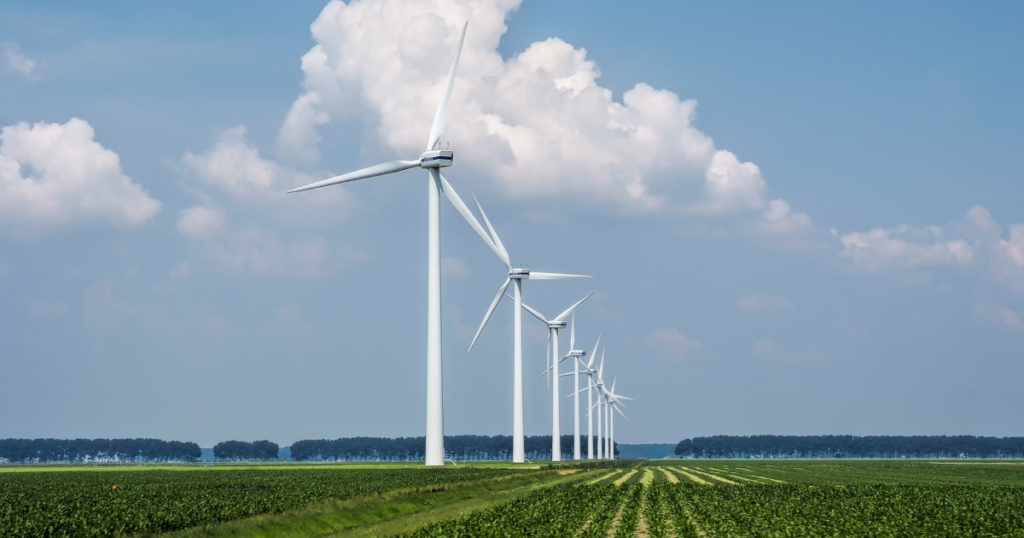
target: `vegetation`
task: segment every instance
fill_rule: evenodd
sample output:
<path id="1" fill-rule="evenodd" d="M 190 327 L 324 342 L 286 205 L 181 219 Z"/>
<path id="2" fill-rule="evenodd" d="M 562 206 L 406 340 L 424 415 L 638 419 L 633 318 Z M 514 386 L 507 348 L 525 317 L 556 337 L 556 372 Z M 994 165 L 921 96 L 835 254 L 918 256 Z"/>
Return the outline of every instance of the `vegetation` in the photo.
<path id="1" fill-rule="evenodd" d="M 0 536 L 92 536 L 139 535 L 175 531 L 175 538 L 223 538 L 239 536 L 269 538 L 394 536 L 422 538 L 448 536 L 699 537 L 865 536 L 882 537 L 1024 536 L 1024 462 L 984 460 L 754 460 L 693 459 L 570 463 L 521 467 L 493 463 L 471 464 L 441 469 L 401 468 L 408 464 L 294 464 L 254 465 L 244 468 L 216 466 L 211 470 L 109 470 L 0 473 Z"/>
<path id="2" fill-rule="evenodd" d="M 292 458 L 299 461 L 323 461 L 327 460 L 356 461 L 407 461 L 422 460 L 425 449 L 425 437 L 382 438 L 376 437 L 353 437 L 333 440 L 306 440 L 295 442 L 290 448 Z M 445 436 L 445 449 L 450 458 L 464 461 L 493 460 L 511 460 L 512 446 L 512 436 L 502 436 L 460 435 L 456 436 Z M 551 436 L 526 436 L 525 443 L 526 457 L 530 459 L 551 459 Z M 562 458 L 572 458 L 573 435 L 563 435 L 561 440 Z M 586 447 L 586 437 L 581 435 L 581 447 Z"/>
<path id="3" fill-rule="evenodd" d="M 755 436 L 723 436 L 697 437 L 681 441 L 676 447 L 674 453 L 680 457 L 713 458 L 831 458 L 835 457 L 860 458 L 944 458 L 957 457 L 980 458 L 1015 458 L 1024 457 L 1024 437 L 928 436 L 793 436 L 759 435 Z"/>
<path id="4" fill-rule="evenodd" d="M 76 439 L 72 440 L 52 439 L 0 439 L 0 461 L 15 463 L 57 462 L 61 463 L 94 461 L 131 461 L 136 462 L 159 461 L 194 461 L 201 456 L 201 450 L 197 443 L 138 438 L 134 439 Z"/>
<path id="5" fill-rule="evenodd" d="M 279 447 L 276 443 L 265 440 L 252 442 L 236 441 L 227 441 L 221 442 L 213 447 L 213 454 L 216 459 L 229 460 L 263 460 L 278 459 Z"/>
<path id="6" fill-rule="evenodd" d="M 331 500 L 340 500 L 376 494 L 399 489 L 431 487 L 457 482 L 503 476 L 517 472 L 504 469 L 306 469 L 253 469 L 208 471 L 200 470 L 178 471 L 155 470 L 142 472 L 104 471 L 85 473 L 75 471 L 53 472 L 0 473 L 0 535 L 7 537 L 75 537 L 171 531 L 208 523 L 229 521 L 261 514 L 285 511 Z"/>

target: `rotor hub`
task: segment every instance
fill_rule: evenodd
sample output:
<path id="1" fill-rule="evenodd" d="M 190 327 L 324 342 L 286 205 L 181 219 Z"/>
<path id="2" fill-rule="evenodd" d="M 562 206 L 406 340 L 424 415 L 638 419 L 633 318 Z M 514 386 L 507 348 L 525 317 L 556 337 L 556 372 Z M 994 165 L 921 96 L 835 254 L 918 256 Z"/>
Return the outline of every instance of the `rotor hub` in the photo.
<path id="1" fill-rule="evenodd" d="M 551 321 L 553 322 L 548 322 L 548 326 L 549 328 L 560 329 L 566 327 L 567 323 L 566 321 Z"/>

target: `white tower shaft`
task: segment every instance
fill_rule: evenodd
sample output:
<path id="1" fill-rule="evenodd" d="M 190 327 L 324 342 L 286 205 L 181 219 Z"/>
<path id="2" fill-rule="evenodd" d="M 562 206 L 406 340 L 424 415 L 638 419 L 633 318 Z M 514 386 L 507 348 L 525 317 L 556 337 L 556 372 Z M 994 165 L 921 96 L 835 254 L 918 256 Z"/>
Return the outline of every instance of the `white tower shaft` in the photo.
<path id="1" fill-rule="evenodd" d="M 525 463 L 525 457 L 523 387 L 522 368 L 522 312 L 521 279 L 513 279 L 514 285 L 514 335 L 513 352 L 514 370 L 513 433 L 513 463 Z"/>
<path id="2" fill-rule="evenodd" d="M 579 357 L 573 357 L 574 369 L 574 411 L 573 415 L 574 419 L 573 438 L 573 460 L 581 460 L 580 431 L 580 419 L 579 415 L 580 411 L 579 398 Z"/>
<path id="3" fill-rule="evenodd" d="M 604 416 L 603 415 L 603 408 L 601 395 L 599 393 L 597 400 L 597 459 L 604 459 L 603 429 Z"/>
<path id="4" fill-rule="evenodd" d="M 587 440 L 587 460 L 594 460 L 593 443 L 593 418 L 594 412 L 592 396 L 592 382 L 588 382 L 588 412 L 587 417 L 588 421 Z"/>
<path id="5" fill-rule="evenodd" d="M 560 424 L 559 366 L 560 354 L 559 356 L 558 331 L 556 328 L 550 328 L 553 362 L 551 366 L 553 379 L 552 384 L 552 461 L 556 462 L 561 461 Z"/>
<path id="6" fill-rule="evenodd" d="M 442 373 L 441 308 L 440 239 L 440 200 L 441 188 L 439 172 L 437 168 L 428 170 L 428 236 L 427 331 L 427 393 L 426 410 L 425 465 L 430 466 L 444 466 L 444 447 Z"/>

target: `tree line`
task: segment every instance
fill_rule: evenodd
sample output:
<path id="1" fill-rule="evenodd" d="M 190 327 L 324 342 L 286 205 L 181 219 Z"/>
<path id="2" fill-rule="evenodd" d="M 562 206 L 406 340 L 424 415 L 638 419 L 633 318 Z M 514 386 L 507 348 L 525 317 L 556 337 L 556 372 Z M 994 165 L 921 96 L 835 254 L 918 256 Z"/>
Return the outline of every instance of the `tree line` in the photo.
<path id="1" fill-rule="evenodd" d="M 236 441 L 232 440 L 218 443 L 213 447 L 213 454 L 216 459 L 223 460 L 264 460 L 277 459 L 279 456 L 279 445 L 270 441 L 264 440 L 252 442 Z"/>
<path id="2" fill-rule="evenodd" d="M 290 448 L 292 459 L 303 461 L 326 461 L 330 460 L 355 461 L 409 461 L 424 460 L 425 438 L 421 436 L 392 438 L 376 437 L 354 437 L 331 440 L 304 440 L 293 443 Z M 497 460 L 512 459 L 512 436 L 454 435 L 443 438 L 447 457 L 456 460 Z M 526 436 L 524 446 L 527 459 L 551 459 L 551 436 Z M 572 459 L 573 435 L 561 435 L 562 459 Z M 581 436 L 581 448 L 584 458 L 586 453 L 586 436 Z"/>
<path id="3" fill-rule="evenodd" d="M 1024 437 L 935 436 L 856 436 L 846 435 L 800 436 L 761 435 L 751 436 L 730 436 L 720 435 L 682 440 L 673 451 L 679 457 L 716 458 L 829 458 L 840 457 L 863 458 L 946 458 L 957 457 L 980 458 L 1015 458 L 1024 457 Z"/>
<path id="4" fill-rule="evenodd" d="M 132 439 L 11 439 L 0 439 L 0 460 L 10 463 L 110 462 L 114 461 L 127 462 L 176 461 L 191 462 L 202 456 L 200 448 L 195 442 L 166 441 L 155 439 L 140 438 Z"/>

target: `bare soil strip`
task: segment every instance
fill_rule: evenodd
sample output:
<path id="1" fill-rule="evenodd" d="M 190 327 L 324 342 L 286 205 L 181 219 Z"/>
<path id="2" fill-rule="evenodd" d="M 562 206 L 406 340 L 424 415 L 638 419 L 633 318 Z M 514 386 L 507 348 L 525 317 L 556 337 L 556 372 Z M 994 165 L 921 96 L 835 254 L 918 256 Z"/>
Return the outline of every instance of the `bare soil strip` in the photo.
<path id="1" fill-rule="evenodd" d="M 643 495 L 639 509 L 639 516 L 635 538 L 648 538 L 648 527 L 645 515 L 646 506 L 649 499 L 649 488 L 645 487 L 644 495 Z M 645 486 L 650 484 L 650 482 L 644 482 L 646 479 L 646 475 L 641 482 L 645 484 Z M 651 472 L 652 480 L 653 478 L 653 472 Z"/>
<path id="2" fill-rule="evenodd" d="M 674 467 L 670 469 L 675 473 L 679 473 L 688 479 L 696 483 L 703 485 L 711 485 L 711 483 L 696 476 L 680 469 Z"/>
<path id="3" fill-rule="evenodd" d="M 762 476 L 754 475 L 750 475 L 756 478 L 758 478 L 775 482 L 784 484 L 788 483 L 788 482 Z"/>
<path id="4" fill-rule="evenodd" d="M 618 473 L 622 471 L 620 470 L 615 470 L 596 479 L 589 482 L 588 481 L 588 485 L 592 485 L 597 483 L 617 474 Z"/>
<path id="5" fill-rule="evenodd" d="M 686 468 L 688 470 L 705 475 L 713 479 L 727 484 L 734 485 L 739 485 L 739 483 L 733 481 L 707 472 L 696 469 Z"/>
<path id="6" fill-rule="evenodd" d="M 669 472 L 667 469 L 663 468 L 659 468 L 665 475 L 670 483 L 676 484 L 680 482 L 677 476 Z"/>
<path id="7" fill-rule="evenodd" d="M 621 485 L 634 475 L 638 471 L 634 469 L 630 471 L 623 476 L 614 481 L 614 485 L 619 486 Z"/>

